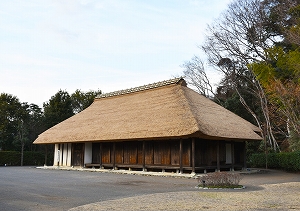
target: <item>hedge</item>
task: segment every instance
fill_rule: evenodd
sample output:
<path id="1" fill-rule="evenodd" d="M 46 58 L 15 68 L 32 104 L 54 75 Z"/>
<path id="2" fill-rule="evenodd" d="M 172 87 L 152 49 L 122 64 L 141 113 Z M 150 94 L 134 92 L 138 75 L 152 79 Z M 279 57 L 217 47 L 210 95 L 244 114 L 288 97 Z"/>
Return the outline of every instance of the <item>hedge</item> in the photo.
<path id="1" fill-rule="evenodd" d="M 2 166 L 6 164 L 8 166 L 20 166 L 21 164 L 21 152 L 13 151 L 0 151 L 0 166 Z M 44 165 L 45 161 L 45 154 L 41 152 L 28 151 L 24 151 L 23 158 L 23 165 L 30 165 L 37 166 Z M 53 155 L 49 154 L 47 158 L 47 165 L 52 165 L 53 159 Z"/>
<path id="2" fill-rule="evenodd" d="M 267 156 L 268 168 L 281 169 L 289 171 L 300 171 L 300 151 L 295 151 L 297 152 L 291 152 L 271 153 L 267 154 Z M 261 168 L 266 166 L 266 155 L 263 153 L 259 153 L 255 154 L 252 154 L 250 157 L 249 163 L 251 167 L 257 167 Z"/>

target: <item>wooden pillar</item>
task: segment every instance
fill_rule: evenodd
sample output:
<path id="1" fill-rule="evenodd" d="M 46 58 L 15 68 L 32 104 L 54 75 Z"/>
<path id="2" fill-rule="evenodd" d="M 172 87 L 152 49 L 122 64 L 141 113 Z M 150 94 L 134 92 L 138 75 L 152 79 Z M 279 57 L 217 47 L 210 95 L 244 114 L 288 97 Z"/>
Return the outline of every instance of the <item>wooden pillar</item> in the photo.
<path id="1" fill-rule="evenodd" d="M 142 160 L 143 158 L 142 163 L 143 167 L 143 171 L 146 171 L 145 164 L 145 141 L 143 141 L 142 150 L 142 158 L 143 156 Z"/>
<path id="2" fill-rule="evenodd" d="M 180 173 L 183 173 L 183 161 L 182 160 L 183 156 L 183 152 L 182 139 L 180 139 L 179 154 L 179 159 L 180 169 Z"/>
<path id="3" fill-rule="evenodd" d="M 134 164 L 138 164 L 138 156 L 139 146 L 139 142 L 138 142 L 135 144 L 136 148 L 136 163 Z"/>
<path id="4" fill-rule="evenodd" d="M 45 146 L 45 157 L 44 166 L 47 166 L 47 154 L 48 156 L 47 143 Z"/>
<path id="5" fill-rule="evenodd" d="M 234 151 L 234 146 L 235 142 L 231 141 L 231 150 L 232 164 L 231 170 L 234 171 L 235 162 Z"/>
<path id="6" fill-rule="evenodd" d="M 192 154 L 191 152 L 192 159 L 191 161 L 192 163 L 192 173 L 195 173 L 195 138 L 192 138 L 192 148 L 191 146 L 192 150 Z"/>
<path id="7" fill-rule="evenodd" d="M 124 164 L 124 149 L 125 143 L 123 141 L 122 146 L 122 164 Z"/>
<path id="8" fill-rule="evenodd" d="M 244 164 L 243 168 L 246 169 L 247 167 L 247 161 L 246 148 L 246 141 L 242 142 L 244 143 L 244 145 L 243 149 L 244 147 L 243 151 L 243 155 L 244 161 L 243 159 Z"/>
<path id="9" fill-rule="evenodd" d="M 102 166 L 102 160 L 103 148 L 102 143 L 103 145 L 102 141 L 100 144 L 100 148 L 99 153 L 100 153 L 99 157 L 100 157 L 99 163 L 100 165 L 99 167 L 101 170 Z"/>
<path id="10" fill-rule="evenodd" d="M 218 139 L 217 144 L 217 171 L 220 171 L 220 142 Z"/>
<path id="11" fill-rule="evenodd" d="M 113 170 L 115 170 L 115 154 L 116 142 L 113 142 L 113 157 L 112 155 L 113 161 Z"/>

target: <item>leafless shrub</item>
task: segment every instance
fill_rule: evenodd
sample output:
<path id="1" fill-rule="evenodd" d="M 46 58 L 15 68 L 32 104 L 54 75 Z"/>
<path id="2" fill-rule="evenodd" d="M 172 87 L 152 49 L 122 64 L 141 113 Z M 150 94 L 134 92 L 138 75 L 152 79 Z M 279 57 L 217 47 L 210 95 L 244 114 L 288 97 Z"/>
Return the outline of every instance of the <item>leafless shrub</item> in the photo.
<path id="1" fill-rule="evenodd" d="M 202 176 L 198 178 L 199 187 L 221 188 L 232 188 L 239 187 L 239 182 L 241 181 L 242 177 L 242 175 L 237 173 L 217 172 L 213 172 L 215 173 L 209 173 Z"/>

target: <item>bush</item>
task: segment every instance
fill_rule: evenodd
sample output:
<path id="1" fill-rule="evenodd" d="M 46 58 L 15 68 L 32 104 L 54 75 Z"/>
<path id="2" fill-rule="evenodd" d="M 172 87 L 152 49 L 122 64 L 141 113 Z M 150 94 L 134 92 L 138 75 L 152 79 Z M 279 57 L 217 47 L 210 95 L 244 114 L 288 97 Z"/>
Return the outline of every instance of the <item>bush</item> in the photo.
<path id="1" fill-rule="evenodd" d="M 0 166 L 2 166 L 6 164 L 7 165 L 11 165 L 13 166 L 20 165 L 20 161 L 21 155 L 20 157 L 20 152 L 12 151 L 0 151 Z"/>
<path id="2" fill-rule="evenodd" d="M 198 187 L 219 188 L 236 188 L 241 187 L 239 184 L 239 183 L 242 178 L 243 177 L 239 174 L 237 173 L 217 172 L 213 172 L 215 173 L 210 173 L 203 175 L 197 179 L 199 184 Z"/>
<path id="3" fill-rule="evenodd" d="M 267 156 L 268 168 L 279 169 L 281 169 L 291 171 L 300 171 L 300 151 L 296 151 L 298 152 L 289 152 L 273 153 L 269 153 Z M 250 165 L 251 167 L 255 167 L 264 168 L 266 165 L 266 155 L 262 153 L 258 153 L 260 154 L 252 154 L 250 157 Z"/>
<path id="4" fill-rule="evenodd" d="M 0 151 L 0 166 L 6 165 L 13 166 L 20 166 L 21 164 L 21 152 L 11 151 Z M 23 165 L 31 165 L 35 166 L 40 165 L 44 165 L 45 160 L 45 156 L 44 153 L 40 152 L 29 151 L 25 151 L 23 155 Z M 52 165 L 53 160 L 53 156 L 50 154 L 48 154 L 47 165 Z"/>
<path id="5" fill-rule="evenodd" d="M 300 151 L 296 152 L 282 153 L 279 153 L 278 158 L 279 156 L 279 164 L 280 168 L 281 168 L 288 171 L 300 171 Z"/>

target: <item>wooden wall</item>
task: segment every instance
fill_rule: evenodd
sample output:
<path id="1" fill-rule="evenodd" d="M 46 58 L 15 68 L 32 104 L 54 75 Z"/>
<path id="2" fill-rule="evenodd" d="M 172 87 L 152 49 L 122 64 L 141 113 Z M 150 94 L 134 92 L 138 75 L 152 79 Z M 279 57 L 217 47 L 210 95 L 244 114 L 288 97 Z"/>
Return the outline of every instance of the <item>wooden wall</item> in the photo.
<path id="1" fill-rule="evenodd" d="M 141 166 L 155 166 L 176 167 L 180 167 L 180 157 L 182 160 L 182 167 L 191 167 L 189 168 L 205 167 L 224 166 L 226 161 L 226 144 L 230 143 L 232 147 L 233 152 L 232 156 L 234 160 L 233 163 L 243 163 L 244 155 L 244 142 L 231 142 L 195 139 L 194 140 L 194 151 L 192 151 L 193 145 L 192 139 L 181 139 L 183 140 L 155 141 L 137 141 L 115 142 L 111 142 L 93 143 L 92 147 L 93 152 L 92 159 L 93 163 L 109 164 L 128 166 L 132 165 Z M 194 160 L 192 156 L 193 152 L 195 155 Z M 180 150 L 181 149 L 182 153 L 180 156 Z M 180 141 L 183 144 L 180 146 Z M 193 167 L 193 160 L 195 165 Z"/>
<path id="2" fill-rule="evenodd" d="M 180 166 L 180 140 L 174 141 L 146 141 L 114 142 L 93 143 L 93 163 L 100 163 L 100 154 L 102 155 L 101 160 L 102 164 L 111 164 L 115 160 L 115 164 L 146 165 L 165 165 Z M 190 141 L 187 140 L 183 142 L 182 150 L 183 154 L 182 158 L 183 166 L 190 166 L 191 161 L 190 157 L 191 151 L 191 146 Z M 145 153 L 145 158 L 143 156 Z"/>

